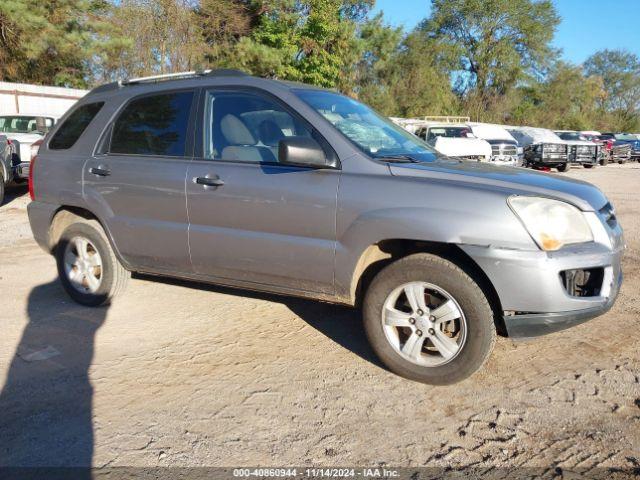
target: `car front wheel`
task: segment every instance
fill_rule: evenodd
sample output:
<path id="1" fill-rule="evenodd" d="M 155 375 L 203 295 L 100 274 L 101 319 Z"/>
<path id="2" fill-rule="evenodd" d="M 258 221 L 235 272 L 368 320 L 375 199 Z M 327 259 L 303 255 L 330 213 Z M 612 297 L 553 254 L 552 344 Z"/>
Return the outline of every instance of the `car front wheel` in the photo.
<path id="1" fill-rule="evenodd" d="M 392 371 L 404 377 L 425 383 L 437 385 L 452 384 L 468 377 L 482 366 L 492 351 L 496 338 L 496 332 L 492 310 L 486 297 L 476 282 L 454 263 L 432 254 L 415 254 L 403 258 L 389 265 L 376 276 L 367 291 L 363 308 L 365 330 L 373 349 L 384 364 Z"/>
<path id="2" fill-rule="evenodd" d="M 96 306 L 107 304 L 124 289 L 130 275 L 118 261 L 100 224 L 93 220 L 84 222 L 74 223 L 64 230 L 58 242 L 55 253 L 60 281 L 68 294 L 78 303 L 88 306 Z"/>

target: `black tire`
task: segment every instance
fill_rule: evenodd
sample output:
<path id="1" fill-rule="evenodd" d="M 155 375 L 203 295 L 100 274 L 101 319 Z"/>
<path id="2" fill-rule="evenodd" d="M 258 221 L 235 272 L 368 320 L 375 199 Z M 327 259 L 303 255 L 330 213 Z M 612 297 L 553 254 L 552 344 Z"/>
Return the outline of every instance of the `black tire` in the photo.
<path id="1" fill-rule="evenodd" d="M 568 170 L 569 166 L 569 164 L 567 163 L 559 165 L 557 167 L 558 172 L 565 172 Z"/>
<path id="2" fill-rule="evenodd" d="M 4 201 L 5 191 L 5 180 L 2 173 L 0 171 L 0 206 L 2 205 Z"/>
<path id="3" fill-rule="evenodd" d="M 114 253 L 107 237 L 102 227 L 97 221 L 88 220 L 72 224 L 63 231 L 57 245 L 55 252 L 59 278 L 65 290 L 73 300 L 83 305 L 94 307 L 109 304 L 111 300 L 124 290 L 130 276 L 129 272 L 123 268 Z M 89 241 L 95 250 L 101 256 L 100 282 L 99 286 L 95 292 L 82 292 L 72 284 L 66 273 L 64 257 L 67 248 L 75 237 L 80 237 Z"/>
<path id="4" fill-rule="evenodd" d="M 595 166 L 594 164 L 583 164 L 583 167 L 586 168 L 591 168 Z"/>
<path id="5" fill-rule="evenodd" d="M 369 341 L 373 349 L 382 362 L 393 372 L 403 377 L 428 384 L 439 385 L 453 384 L 470 376 L 484 364 L 493 349 L 496 339 L 496 331 L 493 312 L 485 295 L 476 282 L 460 268 L 453 263 L 436 255 L 419 253 L 407 256 L 387 266 L 377 274 L 366 292 L 363 307 L 364 326 Z M 407 360 L 397 352 L 387 339 L 383 326 L 383 308 L 388 297 L 399 287 L 407 283 L 416 281 L 429 283 L 435 285 L 449 293 L 459 306 L 466 319 L 466 339 L 457 355 L 446 363 L 435 366 L 422 366 Z"/>

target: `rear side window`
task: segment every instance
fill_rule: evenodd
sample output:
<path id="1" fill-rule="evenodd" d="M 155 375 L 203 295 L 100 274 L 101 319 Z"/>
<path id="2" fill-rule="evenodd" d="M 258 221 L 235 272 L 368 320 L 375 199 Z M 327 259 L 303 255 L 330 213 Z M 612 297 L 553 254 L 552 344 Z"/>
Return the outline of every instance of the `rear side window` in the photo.
<path id="1" fill-rule="evenodd" d="M 56 150 L 68 149 L 73 146 L 92 120 L 100 110 L 105 102 L 97 102 L 80 106 L 74 111 L 69 116 L 56 132 L 49 143 L 49 149 Z"/>
<path id="2" fill-rule="evenodd" d="M 140 155 L 184 156 L 190 111 L 193 97 L 193 91 L 148 96 L 134 100 L 126 107 L 114 125 L 110 148 L 110 153 Z"/>

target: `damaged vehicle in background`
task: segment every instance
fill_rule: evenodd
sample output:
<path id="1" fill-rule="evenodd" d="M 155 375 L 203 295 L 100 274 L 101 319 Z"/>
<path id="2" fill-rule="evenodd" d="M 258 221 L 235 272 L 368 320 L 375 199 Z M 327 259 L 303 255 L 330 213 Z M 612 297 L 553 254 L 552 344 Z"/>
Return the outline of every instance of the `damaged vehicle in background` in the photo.
<path id="1" fill-rule="evenodd" d="M 490 161 L 495 165 L 504 166 L 521 166 L 522 160 L 518 155 L 518 143 L 506 129 L 498 125 L 479 123 L 468 123 L 475 137 L 485 140 L 491 145 L 492 153 Z"/>
<path id="2" fill-rule="evenodd" d="M 445 124 L 432 124 L 418 128 L 415 134 L 440 153 L 449 157 L 473 161 L 490 162 L 492 154 L 492 146 L 486 141 L 475 137 L 469 127 L 465 125 Z"/>
<path id="3" fill-rule="evenodd" d="M 30 161 L 34 153 L 33 145 L 40 140 L 42 140 L 44 136 L 53 126 L 57 120 L 55 117 L 26 114 L 13 114 L 9 115 L 0 115 L 0 134 L 3 134 L 13 141 L 17 141 L 19 145 L 13 160 L 13 169 L 16 180 L 28 180 Z"/>
<path id="4" fill-rule="evenodd" d="M 640 141 L 636 135 L 627 133 L 604 133 L 600 136 L 608 139 L 613 142 L 612 155 L 617 157 L 612 161 L 618 161 L 618 163 L 623 163 L 628 160 L 640 160 Z M 626 154 L 625 144 L 629 146 L 629 152 L 628 157 Z M 618 149 L 615 148 L 617 145 Z"/>
<path id="5" fill-rule="evenodd" d="M 578 132 L 574 131 L 561 131 L 563 130 L 554 132 L 559 138 L 563 140 L 569 145 L 568 158 L 570 165 L 581 165 L 586 168 L 591 168 L 597 165 L 599 160 L 599 146 Z"/>
<path id="6" fill-rule="evenodd" d="M 509 132 L 518 142 L 524 149 L 524 162 L 525 166 L 541 169 L 546 169 L 555 168 L 560 172 L 565 172 L 568 167 L 568 145 L 549 130 L 531 127 L 508 127 Z"/>
<path id="7" fill-rule="evenodd" d="M 9 139 L 4 134 L 0 134 L 0 205 L 2 205 L 4 198 L 6 186 L 10 185 L 14 179 L 13 166 L 13 161 L 16 155 L 16 148 L 17 144 Z"/>

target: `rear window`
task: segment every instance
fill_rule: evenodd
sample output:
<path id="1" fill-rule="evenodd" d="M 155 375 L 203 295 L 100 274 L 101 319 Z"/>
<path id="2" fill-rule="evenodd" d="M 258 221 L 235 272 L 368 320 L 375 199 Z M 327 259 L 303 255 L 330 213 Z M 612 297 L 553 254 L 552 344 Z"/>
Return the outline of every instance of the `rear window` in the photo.
<path id="1" fill-rule="evenodd" d="M 158 95 L 148 96 L 132 101 L 124 110 L 114 125 L 110 148 L 110 153 L 141 155 L 184 156 L 190 110 L 193 96 L 193 91 Z"/>
<path id="2" fill-rule="evenodd" d="M 53 150 L 58 150 L 71 148 L 82 134 L 95 116 L 100 110 L 105 102 L 97 102 L 80 106 L 75 110 L 69 116 L 56 132 L 49 143 L 49 148 Z"/>

